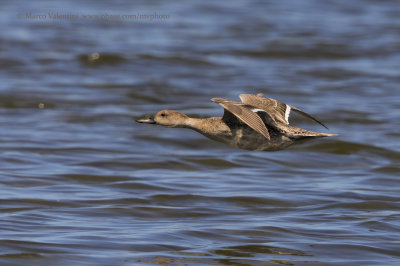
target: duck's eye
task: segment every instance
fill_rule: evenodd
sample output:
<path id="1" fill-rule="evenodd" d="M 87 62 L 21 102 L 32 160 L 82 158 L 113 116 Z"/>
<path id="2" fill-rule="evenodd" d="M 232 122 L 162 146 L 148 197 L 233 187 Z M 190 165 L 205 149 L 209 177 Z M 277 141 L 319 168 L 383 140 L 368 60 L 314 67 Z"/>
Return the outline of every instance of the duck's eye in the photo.
<path id="1" fill-rule="evenodd" d="M 161 113 L 161 116 L 164 117 L 167 115 L 165 113 Z"/>

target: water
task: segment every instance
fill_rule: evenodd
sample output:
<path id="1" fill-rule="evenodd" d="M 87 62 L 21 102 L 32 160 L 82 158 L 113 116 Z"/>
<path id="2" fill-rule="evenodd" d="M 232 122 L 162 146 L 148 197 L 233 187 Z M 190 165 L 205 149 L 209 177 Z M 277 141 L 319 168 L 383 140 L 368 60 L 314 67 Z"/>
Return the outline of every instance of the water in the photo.
<path id="1" fill-rule="evenodd" d="M 400 191 L 399 187 L 400 135 L 400 72 L 400 7 L 396 1 L 281 1 L 277 2 L 239 1 L 226 2 L 191 1 L 172 4 L 161 1 L 117 1 L 112 5 L 105 1 L 9 1 L 1 3 L 0 44 L 1 85 L 0 90 L 0 264 L 5 265 L 222 265 L 395 265 L 400 264 Z M 273 153 L 238 150 L 209 140 L 190 130 L 165 128 L 134 123 L 134 119 L 168 108 L 191 114 L 221 116 L 222 108 L 208 100 L 213 97 L 237 99 L 238 94 L 259 92 L 301 108 L 322 120 L 338 137 L 316 140 Z M 154 14 L 166 15 L 165 19 L 106 19 L 105 15 Z M 321 126 L 296 116 L 293 124 L 312 130 L 325 131 Z M 77 15 L 78 19 L 50 19 L 49 11 Z M 47 16 L 42 19 L 30 19 L 30 14 Z M 104 15 L 100 18 L 82 18 L 86 15 Z"/>

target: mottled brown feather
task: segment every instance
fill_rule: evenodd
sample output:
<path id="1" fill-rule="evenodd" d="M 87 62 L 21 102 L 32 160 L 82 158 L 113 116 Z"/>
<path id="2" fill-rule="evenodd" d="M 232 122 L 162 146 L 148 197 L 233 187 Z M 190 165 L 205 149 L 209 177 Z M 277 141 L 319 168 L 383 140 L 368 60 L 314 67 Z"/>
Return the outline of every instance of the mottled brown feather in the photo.
<path id="1" fill-rule="evenodd" d="M 305 112 L 300 109 L 293 106 L 290 106 L 284 103 L 277 100 L 265 97 L 260 93 L 256 95 L 248 94 L 242 94 L 239 96 L 243 103 L 254 106 L 258 108 L 266 111 L 273 118 L 277 121 L 285 124 L 289 124 L 289 122 L 286 118 L 286 113 L 288 108 L 290 108 L 288 112 L 290 113 L 290 109 L 318 123 L 324 127 L 327 128 L 324 124 L 309 114 Z"/>
<path id="2" fill-rule="evenodd" d="M 220 98 L 212 98 L 211 101 L 215 102 L 221 105 L 224 109 L 228 111 L 237 117 L 241 121 L 257 132 L 261 134 L 268 140 L 270 140 L 270 136 L 268 130 L 265 125 L 261 118 L 255 112 L 251 111 L 252 106 L 249 106 L 245 104 L 235 101 L 228 100 Z"/>
<path id="3" fill-rule="evenodd" d="M 275 121 L 280 122 L 288 125 L 288 121 L 286 121 L 285 116 L 287 105 L 279 101 L 269 98 L 264 97 L 258 94 L 259 95 L 245 94 L 241 94 L 239 97 L 244 104 L 250 105 L 262 110 L 263 110 L 269 114 Z"/>

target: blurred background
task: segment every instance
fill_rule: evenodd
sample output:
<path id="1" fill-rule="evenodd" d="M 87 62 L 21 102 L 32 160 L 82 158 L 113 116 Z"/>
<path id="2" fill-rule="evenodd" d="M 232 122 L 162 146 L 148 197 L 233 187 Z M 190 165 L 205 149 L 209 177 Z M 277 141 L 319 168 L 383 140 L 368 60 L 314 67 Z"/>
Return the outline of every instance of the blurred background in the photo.
<path id="1" fill-rule="evenodd" d="M 0 261 L 2 265 L 68 265 L 72 264 L 121 265 L 356 265 L 394 265 L 400 262 L 399 248 L 400 96 L 400 5 L 396 0 L 264 1 L 141 1 L 15 1 L 0 2 Z M 338 133 L 338 137 L 313 141 L 274 153 L 237 150 L 212 141 L 190 130 L 165 128 L 134 123 L 134 119 L 168 108 L 191 114 L 221 116 L 224 110 L 209 100 L 216 97 L 238 100 L 239 93 L 260 93 L 308 111 L 329 126 L 329 133 Z M 292 124 L 311 130 L 326 132 L 323 127 L 295 116 Z"/>

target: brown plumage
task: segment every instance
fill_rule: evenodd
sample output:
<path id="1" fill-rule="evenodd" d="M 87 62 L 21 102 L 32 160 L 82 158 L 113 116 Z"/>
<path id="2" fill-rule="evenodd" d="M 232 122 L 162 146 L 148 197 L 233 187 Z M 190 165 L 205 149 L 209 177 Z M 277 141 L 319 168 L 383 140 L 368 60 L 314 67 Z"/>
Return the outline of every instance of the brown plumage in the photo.
<path id="1" fill-rule="evenodd" d="M 284 123 L 289 124 L 288 118 L 291 110 L 295 111 L 308 118 L 318 123 L 327 129 L 328 129 L 324 124 L 315 118 L 301 110 L 293 106 L 288 105 L 284 103 L 274 99 L 263 97 L 263 94 L 260 93 L 256 95 L 248 94 L 242 94 L 239 96 L 242 102 L 244 103 L 264 110 L 272 116 L 276 121 Z"/>
<path id="2" fill-rule="evenodd" d="M 262 94 L 255 95 L 249 94 L 240 94 L 241 102 L 217 98 L 210 99 L 212 101 L 218 103 L 224 108 L 224 113 L 223 117 L 198 118 L 191 118 L 181 113 L 171 110 L 164 110 L 157 113 L 153 119 L 140 119 L 136 122 L 143 123 L 149 123 L 162 125 L 168 127 L 175 127 L 190 128 L 197 131 L 209 138 L 229 145 L 233 147 L 244 149 L 253 150 L 274 151 L 283 149 L 303 139 L 332 136 L 337 134 L 330 134 L 314 132 L 292 126 L 289 125 L 289 119 L 290 111 L 293 110 L 311 119 L 325 127 L 325 125 L 315 118 L 301 110 L 297 108 L 273 99 L 264 97 Z"/>
<path id="3" fill-rule="evenodd" d="M 250 127 L 264 136 L 268 140 L 270 140 L 270 136 L 268 130 L 265 125 L 263 121 L 259 115 L 251 110 L 251 106 L 246 105 L 242 103 L 224 99 L 220 98 L 213 98 L 210 100 L 219 104 L 227 111 L 231 113 L 239 119 Z M 223 119 L 226 115 L 226 111 Z"/>

